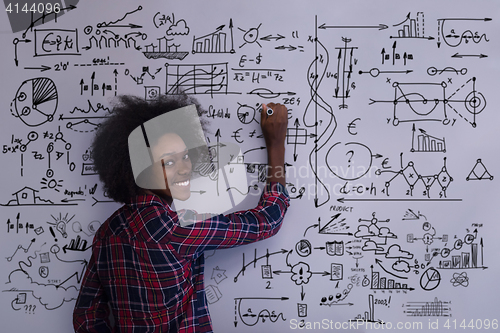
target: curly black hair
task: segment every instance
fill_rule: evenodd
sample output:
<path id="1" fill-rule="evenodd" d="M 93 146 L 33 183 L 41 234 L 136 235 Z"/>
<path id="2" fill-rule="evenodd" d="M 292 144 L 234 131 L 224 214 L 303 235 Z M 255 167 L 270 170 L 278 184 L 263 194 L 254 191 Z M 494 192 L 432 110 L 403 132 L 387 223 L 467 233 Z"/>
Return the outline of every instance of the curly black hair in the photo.
<path id="1" fill-rule="evenodd" d="M 207 121 L 200 116 L 207 113 L 194 97 L 183 94 L 177 95 L 162 95 L 154 101 L 147 101 L 139 97 L 128 95 L 119 96 L 115 101 L 111 115 L 99 126 L 92 143 L 92 157 L 95 169 L 98 173 L 108 197 L 118 202 L 129 203 L 136 195 L 143 194 L 144 190 L 136 185 L 130 159 L 128 141 L 128 137 L 133 130 L 145 122 L 158 116 L 185 106 L 195 104 L 198 112 L 203 130 L 207 129 Z M 176 133 L 175 128 L 187 128 L 182 126 L 174 126 L 172 132 Z M 185 133 L 177 133 L 182 139 Z M 150 142 L 151 146 L 156 143 Z"/>

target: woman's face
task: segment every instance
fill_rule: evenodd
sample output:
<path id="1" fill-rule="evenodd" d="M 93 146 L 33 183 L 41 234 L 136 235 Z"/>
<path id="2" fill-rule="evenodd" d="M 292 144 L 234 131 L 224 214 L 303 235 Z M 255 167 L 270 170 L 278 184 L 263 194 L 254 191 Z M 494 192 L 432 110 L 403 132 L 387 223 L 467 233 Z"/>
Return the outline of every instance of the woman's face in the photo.
<path id="1" fill-rule="evenodd" d="M 157 169 L 156 173 L 159 181 L 164 181 L 166 189 L 155 191 L 168 198 L 171 204 L 172 199 L 187 200 L 190 196 L 190 183 L 192 168 L 191 161 L 189 157 L 187 148 L 184 142 L 180 136 L 174 133 L 167 133 L 159 138 L 157 143 L 151 150 L 155 161 L 160 161 L 161 171 Z"/>

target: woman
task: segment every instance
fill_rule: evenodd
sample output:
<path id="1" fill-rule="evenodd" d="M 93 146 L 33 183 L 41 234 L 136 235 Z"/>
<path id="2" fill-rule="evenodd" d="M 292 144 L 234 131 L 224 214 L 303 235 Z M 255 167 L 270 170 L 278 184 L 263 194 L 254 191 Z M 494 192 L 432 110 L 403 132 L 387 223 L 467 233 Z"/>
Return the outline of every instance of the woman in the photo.
<path id="1" fill-rule="evenodd" d="M 278 232 L 289 203 L 289 197 L 285 187 L 284 162 L 284 145 L 287 123 L 287 109 L 281 104 L 262 105 L 261 125 L 268 152 L 268 176 L 266 186 L 258 204 L 254 209 L 198 220 L 190 224 L 180 224 L 178 215 L 171 207 L 173 199 L 186 200 L 190 195 L 189 188 L 193 165 L 184 131 L 174 129 L 149 142 L 151 161 L 161 161 L 161 168 L 154 170 L 158 163 L 154 164 L 150 174 L 153 183 L 165 183 L 160 189 L 147 189 L 137 186 L 131 164 L 127 139 L 132 131 L 146 122 L 158 116 L 192 104 L 196 105 L 198 113 L 202 113 L 201 108 L 195 100 L 185 95 L 174 97 L 164 97 L 154 102 L 146 102 L 130 96 L 121 97 L 111 116 L 100 126 L 93 143 L 93 154 L 94 164 L 109 196 L 116 201 L 124 203 L 101 227 L 96 233 L 91 257 L 82 284 L 73 315 L 75 332 L 213 332 L 203 284 L 204 251 L 232 247 L 253 242 L 270 237 Z M 114 327 L 109 323 L 110 311 L 114 320 Z"/>

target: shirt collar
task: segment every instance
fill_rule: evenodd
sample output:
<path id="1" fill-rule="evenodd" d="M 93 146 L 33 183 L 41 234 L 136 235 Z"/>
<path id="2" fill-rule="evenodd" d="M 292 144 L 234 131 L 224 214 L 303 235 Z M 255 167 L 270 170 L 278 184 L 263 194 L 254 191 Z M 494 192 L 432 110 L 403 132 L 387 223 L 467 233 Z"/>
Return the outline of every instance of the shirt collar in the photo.
<path id="1" fill-rule="evenodd" d="M 127 205 L 133 208 L 143 208 L 149 206 L 161 206 L 167 208 L 171 212 L 171 208 L 168 204 L 166 200 L 155 194 L 151 193 L 152 194 L 143 194 L 137 195 L 131 199 L 129 203 L 127 203 Z"/>

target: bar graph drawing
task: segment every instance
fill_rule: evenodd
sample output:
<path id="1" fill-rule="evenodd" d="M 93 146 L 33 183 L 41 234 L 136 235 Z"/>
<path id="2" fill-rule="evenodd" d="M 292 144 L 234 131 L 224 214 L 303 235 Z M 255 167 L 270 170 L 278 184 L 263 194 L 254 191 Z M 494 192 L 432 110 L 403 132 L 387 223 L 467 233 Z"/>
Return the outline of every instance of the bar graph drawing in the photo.
<path id="1" fill-rule="evenodd" d="M 156 59 L 161 58 L 182 60 L 190 53 L 186 52 L 178 51 L 178 47 L 181 46 L 173 43 L 169 44 L 173 39 L 168 39 L 165 37 L 161 37 L 163 38 L 158 38 L 158 42 L 157 45 L 152 43 L 145 46 L 146 50 L 143 53 L 147 59 Z"/>
<path id="2" fill-rule="evenodd" d="M 229 28 L 229 34 L 223 30 L 226 25 L 221 25 L 213 32 L 209 34 L 198 37 L 193 37 L 192 53 L 235 53 L 233 39 L 233 26 L 232 19 L 230 19 Z"/>
<path id="3" fill-rule="evenodd" d="M 411 12 L 409 12 L 406 17 L 404 21 L 392 26 L 394 27 L 398 27 L 397 34 L 396 36 L 391 36 L 391 38 L 405 38 L 422 39 L 433 40 L 435 37 L 425 36 L 425 16 L 423 12 L 417 12 L 416 18 L 411 18 Z"/>
<path id="4" fill-rule="evenodd" d="M 372 265 L 371 273 L 371 277 L 372 275 L 370 290 L 402 290 L 407 291 L 405 290 L 411 291 L 415 289 L 407 286 L 409 284 L 397 282 L 393 279 L 389 279 L 383 276 L 381 276 L 380 272 L 374 271 Z"/>
<path id="5" fill-rule="evenodd" d="M 446 153 L 446 147 L 445 138 L 438 138 L 430 135 L 424 130 L 419 128 L 420 133 L 416 133 L 415 124 L 413 124 L 412 133 L 412 145 L 411 152 L 439 152 Z"/>
<path id="6" fill-rule="evenodd" d="M 187 65 L 170 65 L 165 63 L 166 71 L 166 88 L 165 90 L 167 95 L 176 95 L 182 92 L 189 94 L 208 94 L 212 96 L 216 94 L 229 94 L 232 92 L 228 92 L 228 63 L 199 64 Z"/>
<path id="7" fill-rule="evenodd" d="M 408 316 L 434 316 L 432 317 L 439 316 L 448 317 L 452 315 L 450 314 L 451 308 L 451 302 L 447 301 L 442 301 L 435 297 L 433 302 L 407 302 L 405 305 L 405 309 L 403 312 Z"/>
<path id="8" fill-rule="evenodd" d="M 451 259 L 441 260 L 439 263 L 439 269 L 487 269 L 483 265 L 483 251 L 482 238 L 481 240 L 481 244 L 475 243 L 470 243 L 470 251 L 464 251 L 459 254 L 455 254 L 451 255 Z"/>
<path id="9" fill-rule="evenodd" d="M 367 322 L 384 324 L 384 322 L 380 320 L 375 320 L 374 307 L 374 296 L 371 294 L 369 294 L 368 302 L 369 310 L 364 312 L 364 314 L 359 314 L 353 319 L 349 321 L 363 322 Z"/>

